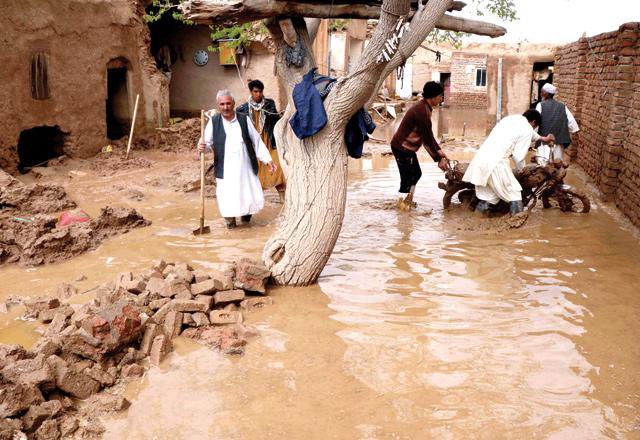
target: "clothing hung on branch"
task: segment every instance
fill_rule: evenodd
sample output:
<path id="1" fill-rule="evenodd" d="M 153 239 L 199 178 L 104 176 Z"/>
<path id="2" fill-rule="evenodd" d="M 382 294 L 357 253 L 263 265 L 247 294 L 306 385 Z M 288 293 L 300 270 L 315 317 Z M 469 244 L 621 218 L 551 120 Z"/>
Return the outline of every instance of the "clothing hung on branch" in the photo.
<path id="1" fill-rule="evenodd" d="M 321 75 L 316 73 L 317 68 L 313 68 L 304 76 L 302 81 L 293 88 L 293 100 L 297 111 L 290 120 L 290 124 L 296 136 L 301 140 L 314 135 L 324 128 L 327 122 L 327 117 L 323 102 L 335 84 L 336 79 Z M 376 126 L 369 114 L 361 107 L 351 118 L 347 124 L 345 131 L 345 141 L 349 155 L 354 158 L 358 158 L 362 156 L 363 145 Z"/>

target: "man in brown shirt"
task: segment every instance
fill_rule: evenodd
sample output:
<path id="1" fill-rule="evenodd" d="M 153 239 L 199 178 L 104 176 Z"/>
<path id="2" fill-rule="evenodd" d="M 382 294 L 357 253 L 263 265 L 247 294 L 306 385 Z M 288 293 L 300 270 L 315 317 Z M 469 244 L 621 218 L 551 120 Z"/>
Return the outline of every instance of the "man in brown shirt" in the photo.
<path id="1" fill-rule="evenodd" d="M 442 103 L 444 90 L 438 82 L 426 82 L 423 88 L 423 98 L 419 101 L 406 112 L 400 124 L 391 141 L 391 148 L 399 170 L 401 181 L 399 192 L 403 194 L 408 193 L 404 200 L 400 200 L 399 206 L 403 209 L 410 209 L 413 205 L 413 197 L 416 185 L 422 175 L 416 152 L 423 145 L 433 160 L 437 162 L 440 169 L 445 171 L 447 167 L 447 157 L 435 139 L 432 129 L 431 118 L 432 109 Z"/>

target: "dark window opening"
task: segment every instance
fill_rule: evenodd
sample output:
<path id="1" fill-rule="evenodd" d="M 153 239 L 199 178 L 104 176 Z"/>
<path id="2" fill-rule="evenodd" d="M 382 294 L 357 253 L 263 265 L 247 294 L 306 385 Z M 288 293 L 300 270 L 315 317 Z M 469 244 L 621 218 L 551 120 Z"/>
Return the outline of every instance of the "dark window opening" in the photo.
<path id="1" fill-rule="evenodd" d="M 475 85 L 479 87 L 483 87 L 486 86 L 486 78 L 487 70 L 485 69 L 476 69 L 476 80 Z"/>
<path id="2" fill-rule="evenodd" d="M 112 140 L 120 139 L 128 133 L 131 122 L 127 82 L 127 67 L 116 67 L 107 69 L 107 94 L 106 107 L 107 137 Z"/>
<path id="3" fill-rule="evenodd" d="M 19 158 L 18 169 L 21 172 L 26 172 L 25 168 L 29 168 L 46 165 L 47 161 L 60 156 L 64 154 L 64 146 L 66 134 L 60 130 L 60 126 L 41 126 L 25 130 L 20 133 L 17 149 Z"/>
<path id="4" fill-rule="evenodd" d="M 48 80 L 48 68 L 47 57 L 42 51 L 33 55 L 31 62 L 30 76 L 31 82 L 31 94 L 33 99 L 40 100 L 45 100 L 49 98 L 50 94 Z"/>

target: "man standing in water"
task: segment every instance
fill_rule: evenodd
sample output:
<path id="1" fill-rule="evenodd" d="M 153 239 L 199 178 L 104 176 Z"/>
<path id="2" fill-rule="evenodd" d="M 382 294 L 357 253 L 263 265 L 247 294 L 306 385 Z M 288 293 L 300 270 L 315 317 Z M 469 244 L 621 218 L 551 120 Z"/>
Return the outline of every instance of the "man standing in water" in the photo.
<path id="1" fill-rule="evenodd" d="M 229 90 L 222 90 L 217 93 L 217 105 L 219 113 L 212 117 L 207 123 L 204 134 L 204 139 L 200 139 L 198 146 L 198 152 L 204 152 L 205 148 L 214 150 L 214 172 L 216 179 L 216 194 L 218 206 L 220 213 L 225 219 L 228 228 L 236 228 L 236 217 L 241 217 L 242 223 L 249 223 L 252 216 L 264 207 L 264 197 L 258 176 L 258 160 L 268 166 L 269 172 L 274 173 L 277 168 L 260 136 L 246 114 L 234 112 L 235 102 Z"/>
<path id="2" fill-rule="evenodd" d="M 250 117 L 257 131 L 261 134 L 261 138 L 269 151 L 273 162 L 277 166 L 278 170 L 274 173 L 269 173 L 266 166 L 259 164 L 258 176 L 263 189 L 275 187 L 278 192 L 281 202 L 284 202 L 284 197 L 286 185 L 284 175 L 280 166 L 278 153 L 276 147 L 276 141 L 273 133 L 276 122 L 280 119 L 280 115 L 277 111 L 274 99 L 264 97 L 264 84 L 259 80 L 253 80 L 248 83 L 250 94 L 247 102 L 243 104 L 235 110 L 239 113 L 244 113 Z"/>
<path id="3" fill-rule="evenodd" d="M 522 196 L 522 188 L 515 177 L 511 168 L 510 160 L 512 157 L 518 170 L 523 167 L 525 158 L 531 143 L 539 140 L 543 142 L 551 142 L 555 139 L 553 135 L 543 136 L 538 135 L 535 130 L 540 125 L 541 115 L 535 110 L 528 110 L 522 115 L 510 115 L 500 120 L 480 147 L 467 169 L 462 180 L 474 184 L 477 198 L 480 200 L 476 207 L 476 211 L 487 212 L 501 200 L 510 204 L 510 213 L 514 215 L 523 211 Z"/>
<path id="4" fill-rule="evenodd" d="M 431 117 L 432 109 L 440 104 L 443 100 L 444 88 L 438 83 L 432 81 L 425 83 L 423 88 L 422 99 L 409 109 L 404 116 L 398 129 L 391 140 L 391 149 L 396 161 L 399 170 L 401 182 L 399 191 L 401 195 L 399 202 L 399 208 L 407 210 L 414 206 L 413 201 L 416 185 L 422 175 L 421 169 L 418 161 L 417 152 L 423 145 L 433 160 L 438 163 L 439 168 L 444 171 L 447 169 L 447 157 L 435 139 L 432 129 Z M 402 194 L 408 194 L 403 199 Z"/>
<path id="5" fill-rule="evenodd" d="M 579 127 L 574 117 L 571 112 L 565 104 L 554 99 L 557 89 L 551 83 L 545 83 L 541 91 L 542 102 L 537 104 L 536 109 L 542 116 L 539 132 L 542 136 L 552 133 L 556 139 L 555 145 L 549 145 L 545 143 L 540 143 L 536 150 L 536 161 L 538 165 L 545 166 L 548 162 L 556 160 L 564 161 L 564 152 L 571 142 L 571 135 L 579 131 Z"/>

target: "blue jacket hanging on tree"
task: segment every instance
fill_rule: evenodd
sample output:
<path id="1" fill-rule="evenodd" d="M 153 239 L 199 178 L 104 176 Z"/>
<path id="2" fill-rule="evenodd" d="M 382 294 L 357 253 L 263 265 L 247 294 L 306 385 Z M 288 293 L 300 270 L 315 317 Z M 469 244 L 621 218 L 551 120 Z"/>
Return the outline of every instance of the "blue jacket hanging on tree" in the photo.
<path id="1" fill-rule="evenodd" d="M 327 117 L 323 102 L 334 83 L 336 79 L 316 74 L 317 68 L 313 68 L 304 76 L 302 81 L 294 87 L 292 97 L 297 111 L 290 120 L 290 124 L 296 136 L 300 139 L 312 136 L 320 131 L 327 124 Z M 368 134 L 373 132 L 376 126 L 368 112 L 361 108 L 350 119 L 345 130 L 345 141 L 349 156 L 359 159 L 362 155 L 364 141 L 368 140 Z"/>
<path id="2" fill-rule="evenodd" d="M 369 139 L 368 133 L 369 135 L 375 130 L 376 126 L 368 112 L 361 108 L 352 116 L 347 125 L 345 131 L 345 141 L 349 156 L 356 159 L 362 156 L 364 142 Z"/>
<path id="3" fill-rule="evenodd" d="M 316 68 L 312 68 L 303 78 L 302 81 L 295 86 L 293 90 L 292 97 L 296 108 L 296 112 L 292 117 L 289 122 L 295 134 L 300 140 L 312 136 L 321 130 L 327 124 L 327 116 L 319 93 L 314 84 L 314 75 Z"/>

